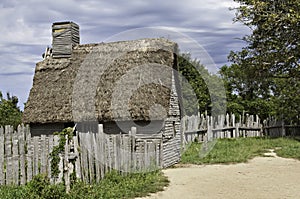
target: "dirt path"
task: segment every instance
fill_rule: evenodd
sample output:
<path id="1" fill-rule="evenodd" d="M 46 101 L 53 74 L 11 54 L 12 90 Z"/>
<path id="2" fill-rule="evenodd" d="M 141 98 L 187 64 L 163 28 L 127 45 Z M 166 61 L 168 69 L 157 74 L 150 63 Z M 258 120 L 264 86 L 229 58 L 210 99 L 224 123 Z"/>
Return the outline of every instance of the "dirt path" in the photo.
<path id="1" fill-rule="evenodd" d="M 272 152 L 269 154 L 275 157 L 257 157 L 247 163 L 228 165 L 210 165 L 198 166 L 192 165 L 186 168 L 167 169 L 163 171 L 168 177 L 171 182 L 169 187 L 166 188 L 165 191 L 154 194 L 145 198 L 150 199 L 184 199 L 193 198 L 197 199 L 206 198 L 210 199 L 217 198 L 226 198 L 231 199 L 235 198 L 264 199 L 300 198 L 300 161 L 289 159 L 279 158 Z"/>

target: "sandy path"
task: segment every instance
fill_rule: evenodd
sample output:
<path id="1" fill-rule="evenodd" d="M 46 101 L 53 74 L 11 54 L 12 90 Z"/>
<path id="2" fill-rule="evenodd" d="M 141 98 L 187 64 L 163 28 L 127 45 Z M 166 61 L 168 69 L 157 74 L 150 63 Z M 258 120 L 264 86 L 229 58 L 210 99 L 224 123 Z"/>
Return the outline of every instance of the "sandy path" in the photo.
<path id="1" fill-rule="evenodd" d="M 166 188 L 165 191 L 154 194 L 145 198 L 150 199 L 182 199 L 195 198 L 199 199 L 203 198 L 207 198 L 211 199 L 216 198 L 238 198 L 265 199 L 300 198 L 300 161 L 282 158 L 275 156 L 277 157 L 257 157 L 247 163 L 228 165 L 207 165 L 199 166 L 193 165 L 186 168 L 167 169 L 163 171 L 171 182 L 169 187 Z M 275 155 L 271 153 L 270 155 Z"/>

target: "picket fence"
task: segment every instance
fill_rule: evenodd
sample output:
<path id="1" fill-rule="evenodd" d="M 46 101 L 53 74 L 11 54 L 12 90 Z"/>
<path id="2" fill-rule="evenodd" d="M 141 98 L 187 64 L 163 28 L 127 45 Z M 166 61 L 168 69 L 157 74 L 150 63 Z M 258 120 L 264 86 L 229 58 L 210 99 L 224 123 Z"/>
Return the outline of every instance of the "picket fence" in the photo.
<path id="1" fill-rule="evenodd" d="M 0 185 L 10 185 L 8 184 L 22 185 L 32 180 L 33 176 L 40 174 L 47 174 L 53 183 L 58 183 L 63 181 L 69 189 L 71 178 L 75 174 L 77 178 L 81 179 L 86 182 L 97 182 L 101 180 L 108 171 L 117 170 L 123 173 L 147 171 L 161 168 L 162 162 L 162 136 L 151 137 L 144 135 L 137 135 L 135 127 L 132 127 L 130 132 L 126 134 L 108 135 L 103 132 L 103 127 L 100 123 L 97 133 L 86 133 L 78 132 L 66 143 L 64 153 L 60 154 L 59 173 L 58 177 L 53 178 L 51 174 L 50 154 L 54 146 L 59 145 L 59 137 L 56 135 L 44 135 L 31 137 L 29 126 L 20 125 L 16 131 L 10 126 L 0 127 Z"/>
<path id="2" fill-rule="evenodd" d="M 248 115 L 241 115 L 237 117 L 233 114 L 220 115 L 216 117 L 210 116 L 203 114 L 198 113 L 198 115 L 188 116 L 184 116 L 182 120 L 182 130 L 184 134 L 185 143 L 192 142 L 196 140 L 200 142 L 210 140 L 216 138 L 227 138 L 250 137 L 257 137 L 262 136 L 262 129 L 263 127 L 260 120 L 258 116 Z"/>

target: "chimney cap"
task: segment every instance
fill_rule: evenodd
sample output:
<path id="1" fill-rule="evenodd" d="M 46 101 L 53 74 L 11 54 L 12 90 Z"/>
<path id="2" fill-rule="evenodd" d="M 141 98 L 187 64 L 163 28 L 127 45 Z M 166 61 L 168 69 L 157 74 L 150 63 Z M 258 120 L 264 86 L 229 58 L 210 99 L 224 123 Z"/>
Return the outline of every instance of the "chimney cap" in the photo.
<path id="1" fill-rule="evenodd" d="M 55 26 L 53 25 L 58 25 L 71 24 L 76 24 L 78 26 L 77 24 L 71 21 L 63 21 L 61 22 L 55 22 L 51 25 Z"/>

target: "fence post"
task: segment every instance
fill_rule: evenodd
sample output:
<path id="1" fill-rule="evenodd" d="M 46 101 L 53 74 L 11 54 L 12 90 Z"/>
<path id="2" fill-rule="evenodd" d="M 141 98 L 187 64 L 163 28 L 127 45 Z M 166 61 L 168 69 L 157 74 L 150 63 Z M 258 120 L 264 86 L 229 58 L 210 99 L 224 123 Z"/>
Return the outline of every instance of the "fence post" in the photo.
<path id="1" fill-rule="evenodd" d="M 281 123 L 282 129 L 282 137 L 285 137 L 286 135 L 285 124 L 283 119 Z"/>
<path id="2" fill-rule="evenodd" d="M 26 136 L 27 152 L 27 157 L 26 155 L 27 161 L 27 179 L 26 179 L 28 183 L 31 179 L 32 181 L 33 175 L 33 168 L 32 164 L 33 154 L 33 148 L 31 136 L 29 129 L 26 128 Z"/>
<path id="3" fill-rule="evenodd" d="M 13 154 L 12 158 L 13 164 L 13 174 L 12 172 L 13 178 L 13 184 L 18 185 L 19 183 L 19 153 L 18 148 L 19 150 L 19 143 L 18 136 L 17 132 L 14 132 L 12 138 L 13 149 L 12 147 Z"/>
<path id="4" fill-rule="evenodd" d="M 68 156 L 69 150 L 68 135 L 65 135 L 66 142 L 64 148 L 64 162 L 63 160 L 64 166 L 64 178 L 66 189 L 66 193 L 69 193 L 70 189 L 70 182 L 69 161 Z"/>
<path id="5" fill-rule="evenodd" d="M 137 154 L 135 150 L 136 146 L 136 139 L 135 141 L 136 137 L 137 129 L 136 127 L 131 127 L 131 129 L 129 133 L 131 141 L 131 161 L 132 163 L 131 168 L 132 170 L 130 171 L 134 172 L 136 171 L 137 163 Z"/>
<path id="6" fill-rule="evenodd" d="M 11 184 L 13 179 L 12 178 L 13 176 L 11 175 L 13 171 L 12 158 L 12 151 L 11 134 L 12 136 L 11 127 L 9 126 L 5 126 L 5 152 L 6 170 L 6 183 L 7 185 Z"/>
<path id="7" fill-rule="evenodd" d="M 26 183 L 26 179 L 25 162 L 25 132 L 24 128 L 25 129 L 24 125 L 19 125 L 18 127 L 18 131 L 19 137 L 18 135 L 19 142 L 19 146 L 20 162 L 20 184 L 23 185 Z"/>
<path id="8" fill-rule="evenodd" d="M 4 131 L 3 127 L 0 126 L 0 185 L 4 185 L 4 181 L 5 183 L 4 178 Z"/>
<path id="9" fill-rule="evenodd" d="M 237 137 L 236 134 L 236 125 L 235 118 L 235 114 L 232 113 L 231 116 L 231 123 L 233 128 L 232 133 L 232 138 L 236 138 Z"/>
<path id="10" fill-rule="evenodd" d="M 33 174 L 34 176 L 38 174 L 39 174 L 39 162 L 40 156 L 39 149 L 40 151 L 39 146 L 39 142 L 40 140 L 38 136 L 34 136 L 33 139 L 33 147 L 34 145 L 33 156 L 34 156 L 33 159 L 34 163 L 33 161 Z"/>
<path id="11" fill-rule="evenodd" d="M 73 137 L 74 147 L 74 152 L 77 157 L 75 161 L 75 168 L 76 178 L 81 179 L 81 175 L 80 160 L 80 156 L 78 148 L 79 148 L 78 135 L 77 133 L 77 135 Z"/>

